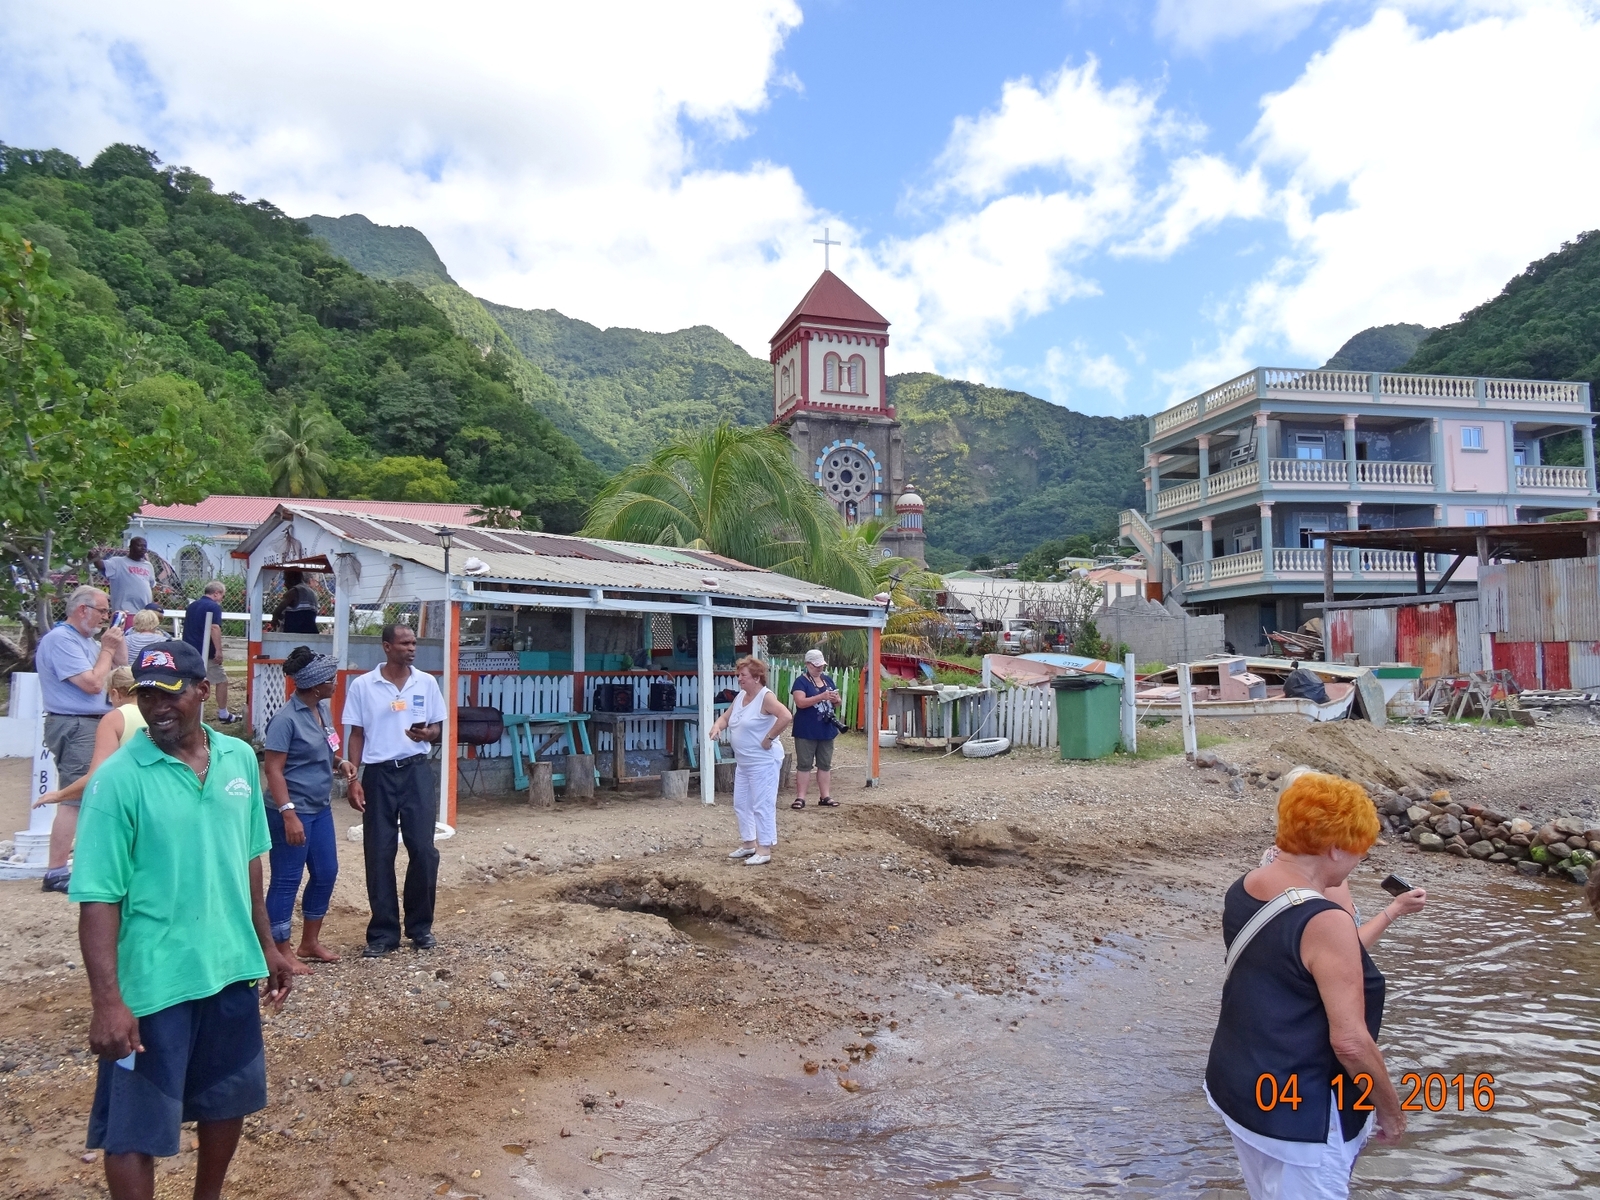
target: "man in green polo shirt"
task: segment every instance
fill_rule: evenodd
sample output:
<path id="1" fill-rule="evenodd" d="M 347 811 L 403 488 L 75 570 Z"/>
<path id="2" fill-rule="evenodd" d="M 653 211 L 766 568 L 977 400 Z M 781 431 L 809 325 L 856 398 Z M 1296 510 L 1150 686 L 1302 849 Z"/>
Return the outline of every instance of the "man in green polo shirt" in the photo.
<path id="1" fill-rule="evenodd" d="M 275 948 L 268 925 L 259 857 L 271 849 L 255 755 L 247 743 L 209 730 L 200 719 L 209 692 L 204 661 L 187 642 L 167 641 L 144 648 L 132 665 L 138 702 L 148 727 L 97 769 L 83 799 L 70 899 L 80 903 L 80 943 L 91 990 L 90 1046 L 100 1059 L 87 1145 L 105 1150 L 105 1169 L 111 1200 L 148 1200 L 154 1195 L 154 1158 L 178 1153 L 181 1123 L 198 1122 L 197 1200 L 218 1197 L 246 1115 L 266 1106 L 266 1073 L 256 981 L 266 979 L 265 1001 L 278 1010 L 291 989 L 292 966 Z"/>

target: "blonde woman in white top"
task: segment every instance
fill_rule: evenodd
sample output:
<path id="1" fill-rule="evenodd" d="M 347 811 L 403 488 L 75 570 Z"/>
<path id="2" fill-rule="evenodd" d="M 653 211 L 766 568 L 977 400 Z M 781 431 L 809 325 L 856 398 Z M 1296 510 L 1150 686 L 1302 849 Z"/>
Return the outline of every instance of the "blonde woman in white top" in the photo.
<path id="1" fill-rule="evenodd" d="M 108 698 L 113 707 L 97 724 L 95 742 L 89 769 L 81 778 L 64 788 L 46 792 L 33 802 L 33 807 L 64 803 L 79 804 L 93 771 L 147 725 L 134 697 L 132 669 L 127 666 L 118 666 L 110 673 L 107 686 Z"/>
<path id="2" fill-rule="evenodd" d="M 169 635 L 161 629 L 161 614 L 151 609 L 145 608 L 133 614 L 132 629 L 124 635 L 130 664 L 137 661 L 139 653 L 149 646 L 167 640 Z"/>
<path id="3" fill-rule="evenodd" d="M 708 735 L 715 739 L 728 729 L 736 761 L 734 803 L 742 844 L 727 857 L 744 860 L 745 866 L 770 864 L 776 841 L 776 805 L 780 771 L 784 753 L 780 737 L 794 721 L 791 712 L 766 686 L 767 664 L 750 656 L 736 663 L 736 678 L 740 690 L 728 710 L 713 723 Z"/>

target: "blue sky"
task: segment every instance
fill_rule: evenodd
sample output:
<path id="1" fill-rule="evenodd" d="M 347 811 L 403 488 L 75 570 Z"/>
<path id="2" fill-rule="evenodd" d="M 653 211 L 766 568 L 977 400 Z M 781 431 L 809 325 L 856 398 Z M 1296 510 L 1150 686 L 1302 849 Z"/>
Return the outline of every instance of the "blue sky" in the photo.
<path id="1" fill-rule="evenodd" d="M 755 353 L 819 270 L 821 228 L 844 240 L 835 267 L 892 321 L 891 369 L 927 369 L 1021 388 L 1090 413 L 1147 413 L 1257 364 L 1317 364 L 1363 326 L 1405 320 L 1438 325 L 1487 298 L 1528 262 L 1599 222 L 1600 32 L 1593 0 L 1192 0 L 966 3 L 839 0 L 685 0 L 673 5 L 458 4 L 447 27 L 423 4 L 321 6 L 294 0 L 257 11 L 198 3 L 37 5 L 0 0 L 0 54 L 17 67 L 0 76 L 0 138 L 14 145 L 56 145 L 87 158 L 111 140 L 131 140 L 296 214 L 353 212 L 426 231 L 460 283 L 492 300 L 653 330 L 711 323 Z"/>

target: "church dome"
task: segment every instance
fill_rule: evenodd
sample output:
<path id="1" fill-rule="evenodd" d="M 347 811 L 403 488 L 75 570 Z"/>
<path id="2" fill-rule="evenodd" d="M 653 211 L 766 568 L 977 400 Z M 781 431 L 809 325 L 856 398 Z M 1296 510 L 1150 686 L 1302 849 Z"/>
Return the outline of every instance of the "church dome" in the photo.
<path id="1" fill-rule="evenodd" d="M 926 509 L 923 500 L 915 491 L 908 487 L 895 503 L 895 509 L 896 513 L 922 512 Z"/>

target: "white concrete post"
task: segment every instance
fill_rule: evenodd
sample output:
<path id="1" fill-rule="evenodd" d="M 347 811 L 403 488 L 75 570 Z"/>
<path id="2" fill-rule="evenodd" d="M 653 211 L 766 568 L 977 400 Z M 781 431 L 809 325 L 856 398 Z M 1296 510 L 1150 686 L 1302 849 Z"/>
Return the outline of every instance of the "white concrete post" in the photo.
<path id="1" fill-rule="evenodd" d="M 335 558 L 335 589 L 332 637 L 332 652 L 340 669 L 347 669 L 349 665 L 348 658 L 350 615 L 350 592 L 354 585 L 354 573 L 346 564 L 348 560 L 342 555 Z"/>
<path id="2" fill-rule="evenodd" d="M 1124 659 L 1124 681 L 1122 701 L 1122 733 L 1124 753 L 1133 754 L 1137 749 L 1137 712 L 1135 696 L 1136 688 L 1135 672 L 1136 668 L 1135 654 L 1128 652 Z"/>
<path id="3" fill-rule="evenodd" d="M 714 617 L 707 611 L 698 617 L 698 693 L 701 784 L 701 796 L 703 804 L 710 805 L 715 803 L 715 759 L 714 743 L 708 734 L 713 723 L 714 679 Z"/>
<path id="4" fill-rule="evenodd" d="M 586 668 L 586 609 L 576 608 L 571 611 L 571 635 L 573 672 L 582 673 Z M 575 710 L 580 707 L 582 696 L 575 696 L 573 706 Z"/>
<path id="5" fill-rule="evenodd" d="M 1192 761 L 1198 750 L 1192 691 L 1192 678 L 1190 664 L 1182 663 L 1177 666 L 1182 728 L 1185 754 Z"/>

